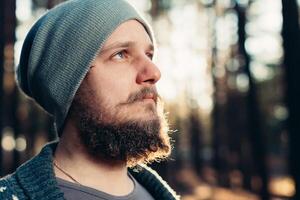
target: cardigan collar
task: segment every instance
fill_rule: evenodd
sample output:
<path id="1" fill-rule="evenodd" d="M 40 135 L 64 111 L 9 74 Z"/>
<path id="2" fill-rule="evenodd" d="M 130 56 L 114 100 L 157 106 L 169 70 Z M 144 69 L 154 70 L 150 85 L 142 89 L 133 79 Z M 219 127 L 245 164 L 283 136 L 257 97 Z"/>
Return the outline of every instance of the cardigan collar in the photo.
<path id="1" fill-rule="evenodd" d="M 38 200 L 42 199 L 49 200 L 64 200 L 63 193 L 59 188 L 55 178 L 55 176 L 52 164 L 53 162 L 53 154 L 58 142 L 52 142 L 43 147 L 40 153 L 24 164 L 17 169 L 16 172 L 17 179 L 23 188 L 26 194 L 30 200 Z"/>
<path id="2" fill-rule="evenodd" d="M 53 163 L 53 155 L 58 143 L 57 141 L 46 144 L 43 148 L 39 154 L 18 168 L 16 172 L 17 179 L 21 186 L 24 190 L 26 195 L 32 200 L 64 200 L 64 196 L 63 192 L 59 188 L 55 176 L 52 163 Z M 147 166 L 140 166 L 138 170 L 134 169 L 129 169 L 129 171 L 136 179 L 155 199 L 166 200 L 175 200 L 180 198 L 176 194 L 158 174 Z"/>

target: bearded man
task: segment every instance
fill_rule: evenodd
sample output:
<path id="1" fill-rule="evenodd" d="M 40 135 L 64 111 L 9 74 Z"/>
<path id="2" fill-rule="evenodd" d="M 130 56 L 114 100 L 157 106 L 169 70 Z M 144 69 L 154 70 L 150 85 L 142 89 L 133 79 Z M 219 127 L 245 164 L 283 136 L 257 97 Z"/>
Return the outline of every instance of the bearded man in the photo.
<path id="1" fill-rule="evenodd" d="M 167 123 L 163 111 L 162 104 L 156 90 L 155 84 L 161 77 L 160 71 L 153 61 L 155 41 L 150 26 L 146 22 L 130 4 L 124 0 L 70 0 L 61 4 L 49 11 L 36 22 L 29 32 L 23 44 L 20 62 L 16 71 L 17 82 L 24 93 L 33 99 L 54 118 L 56 130 L 59 136 L 59 141 L 52 142 L 46 145 L 38 155 L 18 168 L 14 173 L 5 177 L 0 180 L 0 199 L 49 200 L 63 199 L 70 200 L 103 200 L 126 200 L 133 199 L 152 200 L 175 199 L 179 198 L 171 188 L 153 170 L 145 165 L 150 162 L 166 158 L 170 153 L 171 149 Z"/>

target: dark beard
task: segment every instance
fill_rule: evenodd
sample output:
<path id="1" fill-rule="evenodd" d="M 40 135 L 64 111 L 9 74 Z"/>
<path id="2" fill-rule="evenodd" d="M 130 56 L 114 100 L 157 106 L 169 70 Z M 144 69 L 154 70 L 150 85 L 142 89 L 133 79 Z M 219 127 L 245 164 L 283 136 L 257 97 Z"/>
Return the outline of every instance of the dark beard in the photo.
<path id="1" fill-rule="evenodd" d="M 138 163 L 142 163 L 149 162 L 166 157 L 169 153 L 170 147 L 160 135 L 160 122 L 158 119 L 144 122 L 136 122 L 132 121 L 122 124 L 117 125 L 115 124 L 109 124 L 105 125 L 88 118 L 81 118 L 79 126 L 80 128 L 80 136 L 82 141 L 88 149 L 89 154 L 98 159 L 106 161 L 122 161 L 126 162 L 128 166 L 134 166 Z"/>
<path id="2" fill-rule="evenodd" d="M 79 136 L 83 144 L 91 156 L 96 159 L 111 163 L 116 162 L 125 162 L 127 166 L 132 167 L 138 164 L 147 163 L 157 160 L 163 159 L 169 156 L 171 150 L 170 139 L 168 133 L 168 126 L 163 111 L 161 103 L 157 103 L 157 107 L 154 112 L 157 116 L 148 121 L 128 120 L 121 120 L 115 119 L 108 123 L 104 123 L 103 116 L 108 111 L 103 105 L 101 114 L 98 117 L 91 105 L 95 105 L 84 98 L 79 94 L 74 100 L 70 109 L 69 117 L 73 119 L 79 131 Z M 137 94 L 137 95 L 148 90 L 143 90 Z M 149 112 L 154 108 L 149 107 Z"/>

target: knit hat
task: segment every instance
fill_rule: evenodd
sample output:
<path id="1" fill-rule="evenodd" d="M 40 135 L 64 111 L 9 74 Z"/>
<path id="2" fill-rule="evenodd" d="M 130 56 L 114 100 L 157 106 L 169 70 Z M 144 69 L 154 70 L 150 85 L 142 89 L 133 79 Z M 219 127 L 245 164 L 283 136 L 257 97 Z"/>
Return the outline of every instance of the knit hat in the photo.
<path id="1" fill-rule="evenodd" d="M 122 23 L 131 19 L 136 19 L 144 26 L 150 37 L 153 40 L 151 29 L 133 7 L 126 0 L 70 0 L 57 6 L 49 11 L 36 22 L 29 32 L 25 40 L 22 48 L 20 62 L 16 70 L 16 78 L 19 85 L 25 94 L 32 98 L 53 117 L 56 131 L 60 134 L 61 130 L 75 94 L 89 69 L 91 64 L 107 39 L 114 30 Z"/>

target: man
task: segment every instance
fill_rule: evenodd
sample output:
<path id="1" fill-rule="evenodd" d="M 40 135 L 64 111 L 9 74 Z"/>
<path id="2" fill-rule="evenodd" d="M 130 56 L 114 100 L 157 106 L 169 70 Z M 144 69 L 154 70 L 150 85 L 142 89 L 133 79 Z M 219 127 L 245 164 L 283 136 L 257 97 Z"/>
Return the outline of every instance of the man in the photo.
<path id="1" fill-rule="evenodd" d="M 51 10 L 36 22 L 28 34 L 23 46 L 19 65 L 16 71 L 18 83 L 25 94 L 32 98 L 44 109 L 54 117 L 56 129 L 60 137 L 59 142 L 53 142 L 46 145 L 39 154 L 16 170 L 16 172 L 0 180 L 0 199 L 19 199 L 46 200 L 63 199 L 71 200 L 83 199 L 87 200 L 106 199 L 118 200 L 135 199 L 149 200 L 154 199 L 178 199 L 174 191 L 152 170 L 144 164 L 165 158 L 170 154 L 170 143 L 168 135 L 168 127 L 162 110 L 162 106 L 156 91 L 155 84 L 160 78 L 160 71 L 152 61 L 154 53 L 154 40 L 150 27 L 140 16 L 133 7 L 123 0 L 70 0 Z"/>

